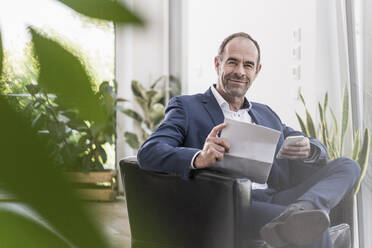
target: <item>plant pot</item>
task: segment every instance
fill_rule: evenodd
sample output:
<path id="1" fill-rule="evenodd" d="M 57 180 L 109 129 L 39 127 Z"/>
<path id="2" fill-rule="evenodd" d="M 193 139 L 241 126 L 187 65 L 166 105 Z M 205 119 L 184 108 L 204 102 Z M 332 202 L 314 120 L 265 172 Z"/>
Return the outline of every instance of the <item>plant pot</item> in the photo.
<path id="1" fill-rule="evenodd" d="M 72 182 L 76 188 L 79 195 L 83 200 L 102 201 L 115 201 L 117 194 L 117 170 L 106 170 L 104 171 L 95 171 L 84 173 L 86 172 L 66 172 L 67 176 Z"/>

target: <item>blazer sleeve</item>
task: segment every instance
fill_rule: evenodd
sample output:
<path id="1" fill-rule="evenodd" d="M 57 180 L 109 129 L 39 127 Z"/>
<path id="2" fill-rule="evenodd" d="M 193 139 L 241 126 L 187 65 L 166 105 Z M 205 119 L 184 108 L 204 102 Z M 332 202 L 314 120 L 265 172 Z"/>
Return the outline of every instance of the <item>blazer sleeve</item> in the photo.
<path id="1" fill-rule="evenodd" d="M 137 156 L 140 167 L 144 169 L 161 172 L 172 173 L 182 176 L 185 180 L 189 178 L 191 161 L 194 156 L 199 150 L 199 149 L 187 147 L 183 147 L 185 137 L 188 131 L 188 114 L 181 98 L 179 97 L 173 97 L 169 102 L 165 112 L 165 118 L 155 132 L 151 134 L 149 138 L 144 143 L 140 148 Z"/>
<path id="2" fill-rule="evenodd" d="M 311 152 L 310 159 L 303 160 L 304 163 L 312 165 L 316 167 L 322 166 L 326 164 L 329 158 L 327 149 L 323 143 L 317 139 L 315 138 L 309 137 L 304 133 L 293 129 L 293 128 L 289 127 L 282 123 L 280 119 L 277 115 L 271 108 L 267 106 L 272 113 L 277 117 L 281 124 L 284 137 L 301 135 L 309 138 L 310 143 L 311 147 Z"/>

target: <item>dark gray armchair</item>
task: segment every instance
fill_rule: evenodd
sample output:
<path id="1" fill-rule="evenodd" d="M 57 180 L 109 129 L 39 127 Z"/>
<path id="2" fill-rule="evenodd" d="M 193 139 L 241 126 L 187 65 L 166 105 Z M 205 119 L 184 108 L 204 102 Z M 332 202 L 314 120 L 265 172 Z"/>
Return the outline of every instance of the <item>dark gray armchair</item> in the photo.
<path id="1" fill-rule="evenodd" d="M 250 240 L 246 233 L 248 229 L 249 221 L 248 213 L 250 204 L 251 182 L 250 180 L 209 170 L 197 170 L 191 180 L 186 181 L 175 175 L 152 172 L 140 169 L 135 157 L 130 157 L 120 161 L 120 168 L 126 196 L 130 227 L 132 236 L 132 248 L 189 248 L 193 247 L 202 248 L 245 248 L 268 247 L 262 240 Z M 335 248 L 351 248 L 352 211 L 353 201 L 351 193 L 332 211 L 331 216 L 332 224 L 331 235 Z M 300 175 L 296 175 L 294 182 L 301 179 Z M 304 171 L 304 175 L 309 172 Z"/>

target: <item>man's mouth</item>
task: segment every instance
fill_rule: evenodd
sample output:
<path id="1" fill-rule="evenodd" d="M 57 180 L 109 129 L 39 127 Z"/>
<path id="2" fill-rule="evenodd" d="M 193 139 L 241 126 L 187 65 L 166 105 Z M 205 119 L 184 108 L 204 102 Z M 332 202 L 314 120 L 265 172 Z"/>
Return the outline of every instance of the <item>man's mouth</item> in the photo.
<path id="1" fill-rule="evenodd" d="M 244 80 L 233 79 L 229 79 L 229 81 L 236 83 L 242 84 L 246 84 L 248 82 Z"/>

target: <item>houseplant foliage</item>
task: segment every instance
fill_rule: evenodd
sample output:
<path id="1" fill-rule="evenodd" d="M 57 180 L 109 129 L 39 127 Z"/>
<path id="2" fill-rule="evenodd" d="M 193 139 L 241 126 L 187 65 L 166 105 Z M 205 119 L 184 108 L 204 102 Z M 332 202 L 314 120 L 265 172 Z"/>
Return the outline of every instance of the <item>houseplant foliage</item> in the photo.
<path id="1" fill-rule="evenodd" d="M 49 94 L 37 85 L 30 84 L 25 86 L 32 97 L 23 108 L 25 112 L 29 114 L 32 121 L 32 127 L 41 130 L 42 135 L 47 136 L 47 142 L 52 151 L 52 155 L 66 170 L 81 171 L 97 171 L 104 170 L 104 165 L 107 160 L 107 155 L 104 146 L 107 143 L 112 145 L 114 143 L 115 135 L 116 94 L 113 87 L 109 82 L 105 81 L 100 85 L 99 90 L 95 95 L 98 99 L 100 107 L 102 107 L 107 119 L 104 123 L 96 123 L 92 121 L 82 119 L 77 110 L 73 108 L 68 108 L 61 106 L 59 98 Z"/>
<path id="2" fill-rule="evenodd" d="M 137 151 L 140 146 L 157 127 L 164 118 L 165 103 L 165 93 L 166 93 L 164 84 L 166 78 L 163 76 L 157 79 L 147 90 L 143 85 L 137 81 L 133 80 L 131 84 L 131 89 L 136 101 L 141 109 L 142 114 L 133 109 L 125 108 L 121 109 L 121 112 L 133 119 L 136 123 L 140 130 L 140 135 L 135 134 L 137 133 L 126 131 L 124 134 L 125 139 L 129 146 Z"/>
<path id="3" fill-rule="evenodd" d="M 349 95 L 349 91 L 347 87 L 345 87 L 343 93 L 341 115 L 341 122 L 338 121 L 332 108 L 328 106 L 328 93 L 326 93 L 323 102 L 318 102 L 319 117 L 319 121 L 318 125 L 315 124 L 314 119 L 311 115 L 306 105 L 303 95 L 300 92 L 299 97 L 305 108 L 306 117 L 302 118 L 296 111 L 296 116 L 303 132 L 310 137 L 316 138 L 321 140 L 328 150 L 329 156 L 332 160 L 342 156 L 350 157 L 358 163 L 361 168 L 361 175 L 354 189 L 355 194 L 359 191 L 361 183 L 367 171 L 370 146 L 370 132 L 368 128 L 365 128 L 362 135 L 358 129 L 355 133 L 351 151 L 346 151 L 344 146 L 345 140 L 345 135 L 348 129 L 349 123 L 349 114 L 350 110 Z M 329 114 L 331 117 L 331 121 L 328 120 Z"/>
<path id="4" fill-rule="evenodd" d="M 56 235 L 34 222 L 6 208 L 1 208 L 0 236 L 1 244 L 8 247 L 110 247 L 84 209 L 67 180 L 60 172 L 60 164 L 52 157 L 52 152 L 45 139 L 39 135 L 29 119 L 11 105 L 6 97 L 0 95 L 0 112 L 2 116 L 0 126 L 3 134 L 0 143 L 2 158 L 0 180 L 2 188 L 12 193 L 19 200 L 37 212 L 60 236 Z M 104 124 L 107 120 L 107 116 L 97 97 L 92 91 L 89 77 L 78 59 L 60 45 L 40 34 L 35 29 L 30 29 L 32 40 L 40 70 L 38 83 L 41 88 L 57 96 L 63 106 L 76 109 L 79 116 L 83 119 L 99 124 Z M 121 22 L 134 23 L 141 23 L 140 19 L 133 14 L 123 5 L 115 1 L 105 0 L 83 0 L 61 1 L 77 11 L 92 17 Z M 2 71 L 3 50 L 0 46 L 0 74 Z"/>

